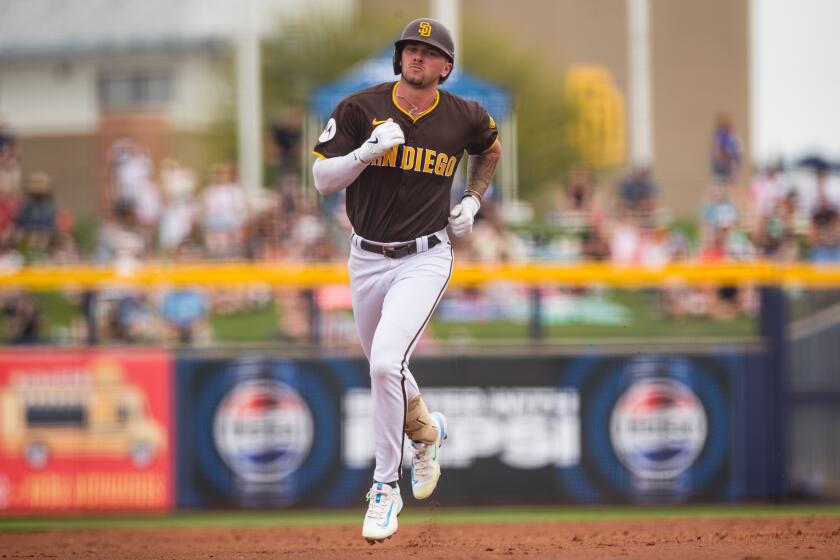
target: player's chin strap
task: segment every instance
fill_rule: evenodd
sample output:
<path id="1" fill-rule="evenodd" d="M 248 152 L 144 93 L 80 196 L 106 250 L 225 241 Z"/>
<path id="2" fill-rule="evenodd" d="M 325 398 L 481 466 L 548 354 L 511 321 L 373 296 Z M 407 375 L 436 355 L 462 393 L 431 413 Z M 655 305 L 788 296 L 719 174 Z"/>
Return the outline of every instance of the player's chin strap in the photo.
<path id="1" fill-rule="evenodd" d="M 438 429 L 436 424 L 431 417 L 427 408 L 422 398 L 418 395 L 410 400 L 407 405 L 405 429 L 405 433 L 411 440 L 427 444 L 434 444 L 438 439 Z"/>

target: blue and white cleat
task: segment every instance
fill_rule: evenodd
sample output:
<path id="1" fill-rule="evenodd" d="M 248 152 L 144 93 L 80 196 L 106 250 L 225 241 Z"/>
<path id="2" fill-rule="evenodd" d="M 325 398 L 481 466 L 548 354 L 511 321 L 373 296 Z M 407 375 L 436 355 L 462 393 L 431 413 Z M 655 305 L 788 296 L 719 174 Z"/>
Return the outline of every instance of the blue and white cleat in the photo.
<path id="1" fill-rule="evenodd" d="M 403 506 L 403 501 L 398 487 L 393 487 L 388 484 L 375 482 L 366 496 L 368 503 L 368 509 L 364 519 L 362 535 L 371 545 L 391 538 L 398 528 L 398 522 L 397 518 Z"/>
<path id="2" fill-rule="evenodd" d="M 417 499 L 425 499 L 432 495 L 441 476 L 440 459 L 440 448 L 447 437 L 446 420 L 444 415 L 439 412 L 430 414 L 438 429 L 438 438 L 435 443 L 427 444 L 411 440 L 412 451 L 413 449 L 411 478 L 413 495 Z"/>

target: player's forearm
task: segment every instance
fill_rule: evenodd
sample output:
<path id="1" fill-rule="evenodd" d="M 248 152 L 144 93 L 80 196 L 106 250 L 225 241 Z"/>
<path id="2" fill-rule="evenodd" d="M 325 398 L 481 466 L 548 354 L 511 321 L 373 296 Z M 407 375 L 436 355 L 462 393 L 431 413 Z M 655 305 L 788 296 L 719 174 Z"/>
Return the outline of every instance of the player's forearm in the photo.
<path id="1" fill-rule="evenodd" d="M 324 196 L 338 192 L 353 183 L 356 179 L 368 165 L 357 158 L 354 151 L 344 156 L 325 159 L 317 159 L 313 165 L 313 176 L 316 189 Z"/>
<path id="2" fill-rule="evenodd" d="M 475 155 L 471 155 L 469 158 L 467 178 L 467 185 L 465 189 L 465 195 L 473 196 L 479 204 L 482 198 L 487 190 L 493 177 L 497 165 L 501 157 L 502 151 L 500 144 L 497 140 L 489 149 L 481 154 Z"/>

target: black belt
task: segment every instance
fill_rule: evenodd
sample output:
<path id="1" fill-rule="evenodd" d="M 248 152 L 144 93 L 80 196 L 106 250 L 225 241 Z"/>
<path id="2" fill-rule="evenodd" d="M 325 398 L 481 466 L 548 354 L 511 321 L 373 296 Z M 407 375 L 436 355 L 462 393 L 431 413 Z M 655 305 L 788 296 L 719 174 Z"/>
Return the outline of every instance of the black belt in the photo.
<path id="1" fill-rule="evenodd" d="M 368 242 L 362 239 L 360 241 L 360 247 L 365 250 L 374 253 L 383 255 L 390 258 L 402 258 L 417 252 L 417 246 L 416 241 L 407 242 L 402 244 L 394 245 L 380 245 Z M 442 242 L 436 235 L 429 235 L 427 238 L 429 250 L 430 249 Z"/>

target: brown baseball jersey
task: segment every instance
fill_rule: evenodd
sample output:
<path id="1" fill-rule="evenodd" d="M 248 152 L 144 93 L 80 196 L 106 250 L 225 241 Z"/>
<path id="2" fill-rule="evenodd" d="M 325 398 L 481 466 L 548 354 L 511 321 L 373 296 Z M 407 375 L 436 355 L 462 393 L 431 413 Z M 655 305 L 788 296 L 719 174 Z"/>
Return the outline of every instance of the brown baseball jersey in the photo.
<path id="1" fill-rule="evenodd" d="M 377 242 L 406 241 L 441 230 L 447 226 L 450 207 L 450 191 L 454 175 L 465 152 L 478 155 L 493 146 L 498 134 L 494 120 L 477 102 L 465 100 L 441 89 L 431 109 L 415 119 L 396 104 L 397 81 L 376 85 L 345 98 L 334 111 L 312 153 L 322 158 L 343 156 L 353 151 L 369 138 L 374 127 L 391 118 L 402 127 L 406 144 L 393 148 L 382 157 L 372 162 L 346 190 L 346 211 L 355 232 L 362 237 Z"/>

